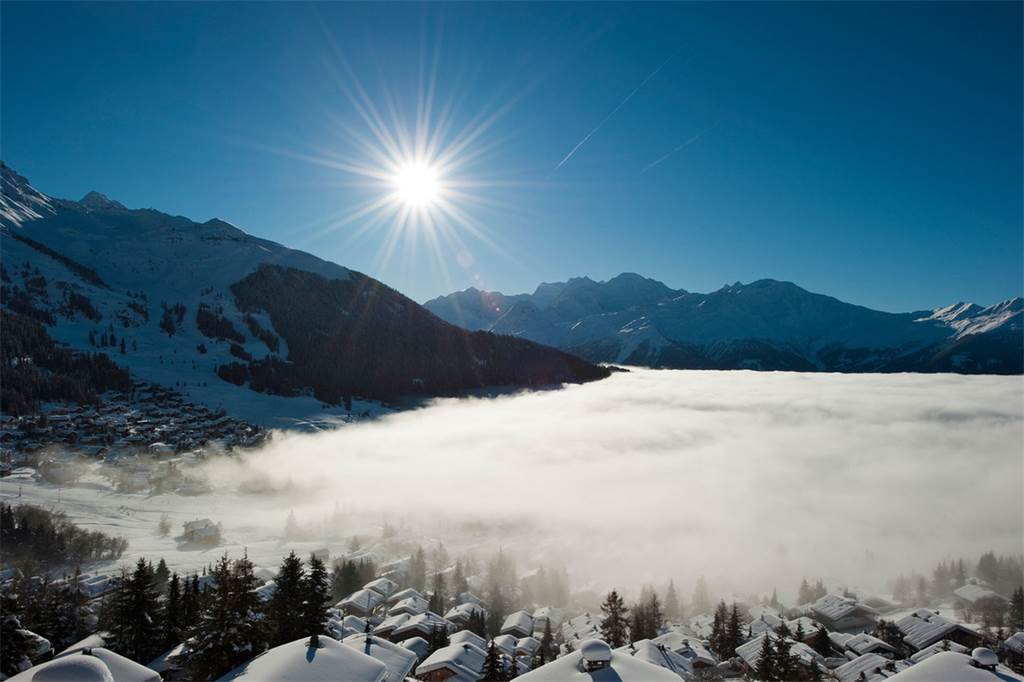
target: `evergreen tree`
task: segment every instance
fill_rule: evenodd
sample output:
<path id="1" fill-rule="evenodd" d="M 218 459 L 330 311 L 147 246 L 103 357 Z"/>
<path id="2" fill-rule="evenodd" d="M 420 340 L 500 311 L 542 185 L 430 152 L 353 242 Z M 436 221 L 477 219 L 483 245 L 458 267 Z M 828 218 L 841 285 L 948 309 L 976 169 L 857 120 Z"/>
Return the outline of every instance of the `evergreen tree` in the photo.
<path id="1" fill-rule="evenodd" d="M 159 561 L 155 570 L 155 579 L 157 590 L 161 593 L 166 592 L 170 575 L 170 572 L 164 559 L 162 557 Z"/>
<path id="2" fill-rule="evenodd" d="M 302 585 L 303 597 L 301 616 L 304 628 L 303 636 L 324 633 L 324 626 L 330 601 L 328 577 L 325 565 L 318 557 L 311 556 L 309 563 L 309 570 Z"/>
<path id="3" fill-rule="evenodd" d="M 293 551 L 283 561 L 276 578 L 276 588 L 267 605 L 267 625 L 271 646 L 275 646 L 293 641 L 309 634 L 305 631 L 307 624 L 303 618 L 304 614 L 301 606 L 304 600 L 304 586 L 305 574 L 302 562 Z"/>
<path id="4" fill-rule="evenodd" d="M 781 631 L 775 639 L 774 674 L 776 675 L 776 679 L 786 681 L 795 679 L 798 673 L 797 667 L 798 663 L 796 658 L 791 652 L 791 642 L 788 637 L 788 632 Z M 783 622 L 783 630 L 786 625 Z"/>
<path id="5" fill-rule="evenodd" d="M 805 577 L 801 581 L 798 591 L 797 604 L 806 604 L 812 601 L 811 597 L 812 595 L 811 588 Z"/>
<path id="6" fill-rule="evenodd" d="M 171 575 L 168 583 L 167 596 L 164 609 L 163 636 L 163 646 L 165 650 L 175 647 L 181 641 L 184 630 L 183 598 L 180 578 L 176 572 Z"/>
<path id="7" fill-rule="evenodd" d="M 15 590 L 9 590 L 0 593 L 0 675 L 7 676 L 12 676 L 31 667 L 32 663 L 30 657 L 33 652 L 33 643 L 23 632 L 20 616 L 23 611 Z"/>
<path id="8" fill-rule="evenodd" d="M 554 660 L 557 656 L 557 651 L 551 627 L 550 618 L 545 623 L 542 639 L 535 658 L 534 668 Z"/>
<path id="9" fill-rule="evenodd" d="M 413 589 L 422 592 L 426 590 L 426 560 L 425 553 L 422 547 L 417 547 L 416 551 L 410 559 L 406 571 L 406 584 Z"/>
<path id="10" fill-rule="evenodd" d="M 717 606 L 714 613 L 712 629 L 709 640 L 711 648 L 719 658 L 726 658 L 727 640 L 727 629 L 729 617 L 729 612 L 723 599 Z"/>
<path id="11" fill-rule="evenodd" d="M 235 651 L 239 660 L 232 667 L 243 661 L 253 657 L 266 649 L 269 644 L 266 634 L 265 617 L 261 600 L 256 592 L 259 582 L 254 574 L 254 566 L 245 553 L 243 557 L 233 563 L 231 575 L 231 595 L 230 610 L 236 624 L 235 629 L 237 639 Z M 322 588 L 326 591 L 326 571 L 322 570 Z"/>
<path id="12" fill-rule="evenodd" d="M 824 657 L 827 657 L 831 655 L 831 643 L 829 639 L 827 630 L 822 626 L 817 631 L 810 644 L 811 647 L 819 654 Z"/>
<path id="13" fill-rule="evenodd" d="M 457 597 L 463 593 L 469 591 L 468 581 L 465 575 L 463 564 L 461 560 L 456 561 L 452 577 L 452 590 L 455 596 Z"/>
<path id="14" fill-rule="evenodd" d="M 447 600 L 445 592 L 445 582 L 443 573 L 438 572 L 433 575 L 432 592 L 429 602 L 428 609 L 433 612 L 443 616 L 445 612 Z"/>
<path id="15" fill-rule="evenodd" d="M 491 585 L 488 596 L 488 611 L 486 621 L 487 631 L 489 635 L 493 637 L 498 635 L 505 619 L 507 607 L 503 590 L 496 583 Z"/>
<path id="16" fill-rule="evenodd" d="M 49 639 L 55 650 L 64 649 L 80 639 L 86 634 L 85 619 L 88 612 L 86 606 L 87 600 L 77 587 L 78 583 L 77 577 L 72 581 L 66 581 L 60 585 L 51 585 L 46 587 L 41 596 L 37 620 L 34 626 Z"/>
<path id="17" fill-rule="evenodd" d="M 701 615 L 710 612 L 713 607 L 710 593 L 703 574 L 697 580 L 691 602 L 693 615 Z"/>
<path id="18" fill-rule="evenodd" d="M 1009 626 L 1011 630 L 1024 631 L 1024 587 L 1018 586 L 1013 592 L 1010 607 L 1008 613 Z"/>
<path id="19" fill-rule="evenodd" d="M 736 602 L 733 602 L 725 629 L 725 645 L 723 653 L 723 657 L 729 658 L 735 656 L 735 649 L 742 644 L 743 640 L 742 623 Z"/>
<path id="20" fill-rule="evenodd" d="M 758 679 L 764 682 L 775 682 L 783 678 L 776 677 L 775 660 L 775 650 L 772 645 L 771 638 L 767 632 L 762 635 L 762 645 L 759 651 L 759 656 L 757 668 Z"/>
<path id="21" fill-rule="evenodd" d="M 187 576 L 183 579 L 181 611 L 181 620 L 182 634 L 186 633 L 198 623 L 200 611 L 200 600 L 201 596 L 198 581 L 198 576 L 194 575 L 190 578 Z"/>
<path id="22" fill-rule="evenodd" d="M 665 596 L 665 617 L 671 621 L 676 622 L 682 618 L 682 614 L 679 600 L 677 592 L 674 586 L 674 581 L 670 580 Z"/>
<path id="23" fill-rule="evenodd" d="M 601 607 L 603 615 L 600 625 L 600 631 L 603 639 L 613 649 L 623 646 L 629 642 L 628 631 L 628 611 L 621 596 L 613 589 L 607 596 Z"/>
<path id="24" fill-rule="evenodd" d="M 482 612 L 475 609 L 467 620 L 466 629 L 484 638 L 487 636 L 487 622 Z"/>
<path id="25" fill-rule="evenodd" d="M 492 639 L 487 650 L 487 655 L 484 664 L 482 682 L 504 682 L 505 679 L 504 670 L 500 655 Z"/>

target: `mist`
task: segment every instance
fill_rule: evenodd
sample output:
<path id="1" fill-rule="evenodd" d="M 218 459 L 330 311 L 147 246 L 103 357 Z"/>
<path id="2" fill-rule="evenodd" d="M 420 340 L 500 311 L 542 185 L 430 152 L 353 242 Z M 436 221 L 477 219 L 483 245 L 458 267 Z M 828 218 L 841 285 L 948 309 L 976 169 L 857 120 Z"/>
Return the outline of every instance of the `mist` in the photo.
<path id="1" fill-rule="evenodd" d="M 246 510 L 247 522 L 278 532 L 289 509 L 301 520 L 324 518 L 339 502 L 352 518 L 391 520 L 416 530 L 426 542 L 444 541 L 453 552 L 505 547 L 527 568 L 539 562 L 561 562 L 569 567 L 575 587 L 626 587 L 673 578 L 687 589 L 703 573 L 718 592 L 793 591 L 802 576 L 824 576 L 829 583 L 883 590 L 883 580 L 907 569 L 927 570 L 940 558 L 1024 552 L 1024 422 L 1022 377 L 938 375 L 854 375 L 632 369 L 596 383 L 499 397 L 434 400 L 421 408 L 319 434 L 276 433 L 270 445 L 235 459 L 218 459 L 207 466 L 211 479 L 220 487 L 258 479 L 282 490 Z"/>

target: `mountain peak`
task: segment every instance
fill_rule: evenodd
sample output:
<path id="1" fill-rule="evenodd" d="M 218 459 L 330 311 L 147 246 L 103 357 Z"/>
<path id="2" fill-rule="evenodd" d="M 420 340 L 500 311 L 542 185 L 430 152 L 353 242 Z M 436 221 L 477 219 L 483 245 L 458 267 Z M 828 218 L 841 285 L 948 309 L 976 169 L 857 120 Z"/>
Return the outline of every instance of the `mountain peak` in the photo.
<path id="1" fill-rule="evenodd" d="M 96 191 L 89 191 L 78 203 L 82 206 L 90 210 L 125 210 L 125 206 Z"/>

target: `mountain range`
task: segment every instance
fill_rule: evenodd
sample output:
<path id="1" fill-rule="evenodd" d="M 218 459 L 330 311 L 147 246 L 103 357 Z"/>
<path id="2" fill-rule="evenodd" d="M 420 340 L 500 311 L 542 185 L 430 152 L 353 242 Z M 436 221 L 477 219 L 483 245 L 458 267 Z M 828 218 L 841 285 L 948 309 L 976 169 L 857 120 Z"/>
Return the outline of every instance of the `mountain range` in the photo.
<path id="1" fill-rule="evenodd" d="M 5 344 L 5 353 L 24 353 L 25 344 L 43 334 L 75 352 L 106 355 L 136 379 L 178 389 L 193 400 L 224 409 L 246 419 L 267 424 L 284 415 L 299 418 L 330 406 L 351 405 L 353 399 L 388 400 L 409 395 L 448 395 L 481 388 L 537 386 L 602 379 L 610 370 L 532 341 L 450 325 L 400 293 L 364 274 L 252 235 L 218 218 L 202 223 L 150 209 L 131 209 L 95 191 L 74 202 L 43 194 L 10 167 L 1 166 L 0 235 L 2 250 L 2 309 L 7 329 L 25 329 L 25 343 Z M 54 386 L 46 372 L 30 381 L 28 401 L 46 399 L 39 386 Z M 8 365 L 33 358 L 4 357 Z M 5 392 L 16 391 L 9 374 Z M 61 367 L 73 364 L 63 357 Z"/>
<path id="2" fill-rule="evenodd" d="M 592 361 L 667 368 L 781 370 L 847 372 L 943 372 L 1009 374 L 1023 373 L 1022 298 L 1012 298 L 988 307 L 962 302 L 936 309 L 897 313 L 878 311 L 808 291 L 790 282 L 764 279 L 745 284 L 739 282 L 705 294 L 670 288 L 661 282 L 632 273 L 624 273 L 604 282 L 581 277 L 562 282 L 541 284 L 532 294 L 509 295 L 472 288 L 427 301 L 424 306 L 440 317 L 465 328 L 510 335 L 553 346 Z"/>

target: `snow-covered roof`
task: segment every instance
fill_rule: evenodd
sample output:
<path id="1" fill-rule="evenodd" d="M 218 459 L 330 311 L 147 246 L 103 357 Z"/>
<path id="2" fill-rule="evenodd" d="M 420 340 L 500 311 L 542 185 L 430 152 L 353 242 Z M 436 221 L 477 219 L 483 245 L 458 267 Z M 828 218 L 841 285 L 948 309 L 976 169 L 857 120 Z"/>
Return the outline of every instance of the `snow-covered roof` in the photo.
<path id="1" fill-rule="evenodd" d="M 469 643 L 481 649 L 486 650 L 487 644 L 487 640 L 474 632 L 467 630 L 461 630 L 452 634 L 449 638 L 450 644 L 456 644 Z"/>
<path id="2" fill-rule="evenodd" d="M 993 671 L 977 667 L 972 662 L 972 657 L 966 654 L 949 651 L 936 654 L 916 664 L 892 677 L 892 680 L 900 682 L 1024 682 L 1024 678 L 1001 664 Z"/>
<path id="3" fill-rule="evenodd" d="M 504 621 L 501 628 L 501 633 L 519 633 L 523 635 L 531 634 L 533 630 L 533 618 L 531 614 L 523 610 L 519 610 L 512 613 L 507 616 Z"/>
<path id="4" fill-rule="evenodd" d="M 407 613 L 398 613 L 385 619 L 373 629 L 373 633 L 389 633 L 409 620 L 411 616 Z"/>
<path id="5" fill-rule="evenodd" d="M 755 637 L 767 631 L 773 631 L 779 628 L 783 621 L 780 617 L 767 613 L 763 613 L 760 617 L 750 622 L 748 626 L 748 631 L 751 637 Z"/>
<path id="6" fill-rule="evenodd" d="M 304 638 L 272 648 L 233 670 L 221 678 L 221 682 L 240 680 L 247 682 L 335 682 L 340 679 L 349 682 L 384 682 L 387 678 L 388 669 L 383 663 L 352 648 L 327 637 L 320 637 L 316 648 L 310 646 L 310 638 Z"/>
<path id="7" fill-rule="evenodd" d="M 894 662 L 875 653 L 866 653 L 838 667 L 832 672 L 838 682 L 874 682 L 892 677 L 910 665 L 907 661 Z"/>
<path id="8" fill-rule="evenodd" d="M 94 681 L 113 682 L 160 682 L 161 678 L 158 673 L 142 665 L 102 647 L 65 654 L 10 677 L 8 682 L 90 682 Z"/>
<path id="9" fill-rule="evenodd" d="M 918 663 L 938 653 L 945 651 L 952 651 L 960 653 L 969 653 L 969 648 L 953 641 L 947 642 L 940 641 L 925 648 L 920 650 L 912 655 L 909 660 L 915 663 Z"/>
<path id="10" fill-rule="evenodd" d="M 94 633 L 71 645 L 59 653 L 58 656 L 62 655 L 99 647 L 105 647 L 106 643 L 103 637 L 98 634 Z"/>
<path id="11" fill-rule="evenodd" d="M 420 661 L 425 659 L 430 653 L 430 645 L 428 641 L 421 637 L 412 637 L 402 641 L 400 645 L 416 654 Z"/>
<path id="12" fill-rule="evenodd" d="M 877 617 L 879 614 L 877 610 L 855 599 L 835 594 L 828 594 L 816 601 L 811 607 L 814 614 L 829 621 L 836 621 L 854 614 L 860 612 L 867 616 Z"/>
<path id="13" fill-rule="evenodd" d="M 518 638 L 513 635 L 508 634 L 504 634 L 491 639 L 500 652 L 507 655 L 511 655 L 514 654 Z"/>
<path id="14" fill-rule="evenodd" d="M 527 636 L 519 639 L 515 645 L 515 651 L 517 655 L 524 654 L 532 655 L 541 645 L 541 641 L 532 636 Z"/>
<path id="15" fill-rule="evenodd" d="M 390 597 L 398 588 L 398 584 L 387 578 L 382 577 L 374 580 L 364 585 L 364 589 L 373 590 L 383 597 Z"/>
<path id="16" fill-rule="evenodd" d="M 580 651 L 575 651 L 517 678 L 517 682 L 537 682 L 557 680 L 563 682 L 607 681 L 626 682 L 679 682 L 680 677 L 669 670 L 619 651 L 612 651 L 607 667 L 587 671 Z"/>
<path id="17" fill-rule="evenodd" d="M 426 599 L 420 596 L 410 596 L 395 603 L 388 611 L 389 616 L 403 613 L 414 615 L 425 613 L 429 605 Z"/>
<path id="18" fill-rule="evenodd" d="M 736 653 L 751 669 L 757 669 L 760 661 L 760 656 L 764 638 L 768 636 L 773 644 L 779 636 L 770 630 L 736 648 Z M 817 661 L 818 665 L 823 665 L 825 659 L 813 649 L 802 642 L 796 642 L 788 639 L 790 643 L 789 651 L 791 655 L 795 656 L 801 664 L 810 666 L 812 661 Z"/>
<path id="19" fill-rule="evenodd" d="M 1007 650 L 1018 654 L 1019 655 L 1024 655 L 1024 632 L 1018 632 L 1008 637 L 1003 643 L 1002 647 Z"/>
<path id="20" fill-rule="evenodd" d="M 675 652 L 664 644 L 660 644 L 648 639 L 643 639 L 615 650 L 624 653 L 646 662 L 664 668 L 687 680 L 693 679 L 693 668 L 692 661 Z"/>
<path id="21" fill-rule="evenodd" d="M 895 652 L 895 648 L 878 638 L 865 633 L 860 633 L 849 638 L 846 643 L 846 647 L 858 655 L 881 651 L 890 652 Z"/>
<path id="22" fill-rule="evenodd" d="M 404 599 L 411 597 L 417 597 L 426 600 L 424 595 L 420 592 L 412 588 L 406 588 L 401 590 L 397 591 L 390 595 L 387 599 L 387 604 L 394 604 Z"/>
<path id="23" fill-rule="evenodd" d="M 976 603 L 980 600 L 986 600 L 997 601 L 1003 603 L 1008 603 L 1009 601 L 1006 597 L 975 583 L 968 583 L 954 590 L 954 594 L 959 598 L 972 604 Z"/>
<path id="24" fill-rule="evenodd" d="M 476 682 L 482 670 L 486 656 L 486 651 L 466 642 L 459 644 L 453 644 L 436 650 L 418 666 L 416 672 L 418 676 L 434 671 L 444 669 L 451 671 L 455 676 L 448 678 L 460 682 Z"/>
<path id="25" fill-rule="evenodd" d="M 534 619 L 535 629 L 542 630 L 545 622 L 550 622 L 552 629 L 559 627 L 564 617 L 564 612 L 562 608 L 547 606 L 536 609 L 532 614 Z"/>
<path id="26" fill-rule="evenodd" d="M 158 673 L 162 674 L 176 667 L 175 659 L 187 650 L 187 643 L 183 642 L 164 652 L 149 662 L 146 667 Z"/>
<path id="27" fill-rule="evenodd" d="M 336 604 L 336 607 L 347 610 L 354 610 L 364 613 L 369 613 L 383 601 L 384 597 L 378 592 L 374 590 L 364 588 L 353 593 Z"/>
<path id="28" fill-rule="evenodd" d="M 446 618 L 455 622 L 465 622 L 471 617 L 474 612 L 486 616 L 486 610 L 480 605 L 474 602 L 466 602 L 452 607 L 449 611 L 444 614 Z"/>
<path id="29" fill-rule="evenodd" d="M 448 632 L 454 628 L 453 624 L 437 614 L 429 611 L 425 613 L 416 615 L 411 617 L 401 625 L 392 631 L 391 637 L 394 639 L 402 639 L 409 636 L 429 636 L 437 628 L 442 629 Z"/>
<path id="30" fill-rule="evenodd" d="M 981 637 L 976 631 L 964 625 L 950 621 L 938 614 L 927 609 L 920 609 L 899 620 L 897 626 L 903 635 L 906 643 L 916 649 L 921 649 L 949 636 L 953 631 L 960 630 Z"/>
<path id="31" fill-rule="evenodd" d="M 770 615 L 777 618 L 781 615 L 778 610 L 770 606 L 764 605 L 754 605 L 746 609 L 751 620 L 755 620 L 759 619 L 764 615 Z"/>
<path id="32" fill-rule="evenodd" d="M 416 653 L 399 645 L 375 636 L 362 634 L 349 636 L 342 642 L 346 645 L 383 663 L 387 668 L 386 682 L 400 682 L 408 676 L 419 660 Z"/>
<path id="33" fill-rule="evenodd" d="M 706 666 L 717 666 L 718 660 L 697 637 L 676 630 L 672 630 L 657 637 L 652 641 L 658 644 L 663 644 L 673 651 L 683 656 L 695 664 Z"/>
<path id="34" fill-rule="evenodd" d="M 482 599 L 478 597 L 470 591 L 464 591 L 458 595 L 459 601 L 463 603 L 470 602 L 481 604 L 483 603 Z"/>

